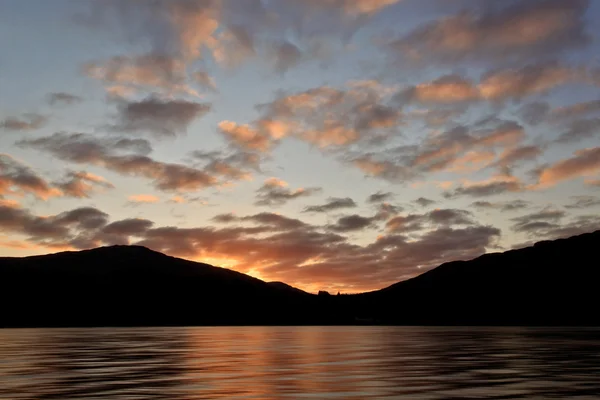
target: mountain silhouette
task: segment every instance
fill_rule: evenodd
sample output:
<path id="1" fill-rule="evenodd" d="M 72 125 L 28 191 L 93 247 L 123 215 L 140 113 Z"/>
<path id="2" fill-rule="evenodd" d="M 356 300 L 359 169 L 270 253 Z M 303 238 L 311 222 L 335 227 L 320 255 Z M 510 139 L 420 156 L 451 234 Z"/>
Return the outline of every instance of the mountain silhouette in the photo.
<path id="1" fill-rule="evenodd" d="M 397 283 L 379 291 L 358 295 L 354 301 L 356 312 L 385 323 L 453 325 L 600 325 L 600 314 L 596 311 L 600 303 L 600 231 L 563 239 L 539 242 L 530 247 L 499 253 L 486 254 L 472 260 L 449 262 L 412 279 Z"/>
<path id="2" fill-rule="evenodd" d="M 564 239 L 540 242 L 528 248 L 484 255 L 473 260 L 446 263 L 417 277 L 380 290 L 356 295 L 322 296 L 310 294 L 281 282 L 267 282 L 230 270 L 168 256 L 140 246 L 111 246 L 88 250 L 19 258 L 0 258 L 0 299 L 3 305 L 0 317 L 0 326 L 105 326 L 184 325 L 355 324 L 369 323 L 390 324 L 453 325 L 600 325 L 598 286 L 600 282 L 600 231 Z"/>

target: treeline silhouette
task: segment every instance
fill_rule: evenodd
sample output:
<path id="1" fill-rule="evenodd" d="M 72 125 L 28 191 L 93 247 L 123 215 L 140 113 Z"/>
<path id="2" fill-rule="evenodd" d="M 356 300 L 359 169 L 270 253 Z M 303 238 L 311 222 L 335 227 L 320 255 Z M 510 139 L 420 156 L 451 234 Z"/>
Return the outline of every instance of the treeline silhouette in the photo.
<path id="1" fill-rule="evenodd" d="M 310 294 L 280 282 L 269 283 L 234 271 L 172 257 L 138 246 L 113 246 L 81 251 L 20 258 L 0 258 L 0 327 L 197 325 L 297 325 L 378 324 L 435 325 L 600 325 L 599 298 L 600 258 L 598 254 L 600 231 L 564 239 L 541 242 L 527 248 L 482 256 L 473 260 L 446 263 L 417 277 L 377 291 L 354 295 Z"/>

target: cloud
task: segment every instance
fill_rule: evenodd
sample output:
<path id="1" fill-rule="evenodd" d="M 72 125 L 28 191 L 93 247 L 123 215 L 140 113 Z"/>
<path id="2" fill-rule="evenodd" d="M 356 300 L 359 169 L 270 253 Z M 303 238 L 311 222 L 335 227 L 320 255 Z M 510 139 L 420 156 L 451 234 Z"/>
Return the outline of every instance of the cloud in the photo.
<path id="1" fill-rule="evenodd" d="M 596 179 L 597 180 L 592 179 L 589 179 L 585 180 L 586 185 L 588 185 L 594 187 L 600 187 L 600 180 Z"/>
<path id="2" fill-rule="evenodd" d="M 61 196 L 62 192 L 53 186 L 41 177 L 36 174 L 32 169 L 7 154 L 0 154 L 0 195 L 11 194 L 31 194 L 39 199 L 46 200 L 51 197 Z"/>
<path id="3" fill-rule="evenodd" d="M 122 102 L 119 106 L 119 113 L 118 124 L 112 127 L 117 131 L 150 133 L 157 136 L 174 136 L 186 133 L 189 126 L 197 119 L 207 114 L 211 109 L 211 105 L 207 103 L 200 103 L 183 100 L 163 100 L 153 97 L 149 97 L 140 101 Z"/>
<path id="4" fill-rule="evenodd" d="M 295 66 L 299 63 L 302 58 L 302 51 L 297 46 L 293 44 L 288 41 L 284 41 L 273 48 L 273 56 L 272 54 L 273 62 L 273 70 L 279 73 L 284 73 L 291 68 Z"/>
<path id="5" fill-rule="evenodd" d="M 53 106 L 58 105 L 71 105 L 83 102 L 83 98 L 79 96 L 64 92 L 54 92 L 47 95 L 47 100 L 49 104 Z"/>
<path id="6" fill-rule="evenodd" d="M 446 75 L 428 83 L 422 83 L 399 93 L 396 97 L 401 103 L 410 102 L 415 102 L 427 104 L 447 104 L 476 101 L 480 99 L 480 94 L 476 85 L 464 78 L 456 75 Z"/>
<path id="7" fill-rule="evenodd" d="M 516 69 L 500 70 L 489 72 L 482 79 L 479 85 L 479 89 L 483 98 L 490 100 L 496 100 L 500 101 L 510 99 L 519 100 L 535 94 L 543 94 L 556 87 L 565 84 L 575 82 L 585 82 L 587 78 L 587 72 L 581 68 L 566 67 L 555 63 L 529 65 Z"/>
<path id="8" fill-rule="evenodd" d="M 440 134 L 430 136 L 418 146 L 417 150 L 412 152 L 412 156 L 405 157 L 404 167 L 414 173 L 420 173 L 442 171 L 450 171 L 461 172 L 479 169 L 492 164 L 496 157 L 495 148 L 512 148 L 525 138 L 524 128 L 519 124 L 513 121 L 496 120 L 488 127 L 473 129 L 473 127 L 461 126 L 454 127 Z"/>
<path id="9" fill-rule="evenodd" d="M 517 166 L 519 162 L 529 160 L 533 160 L 539 157 L 543 152 L 543 148 L 539 146 L 533 145 L 526 145 L 513 148 L 509 148 L 502 152 L 497 161 L 492 165 L 501 168 L 509 168 Z"/>
<path id="10" fill-rule="evenodd" d="M 56 183 L 56 187 L 62 191 L 65 196 L 80 198 L 88 198 L 97 191 L 101 190 L 114 188 L 114 186 L 104 178 L 100 176 L 84 171 L 69 171 L 66 175 L 63 181 Z"/>
<path id="11" fill-rule="evenodd" d="M 242 150 L 237 150 L 232 152 L 220 152 L 222 151 L 210 152 L 194 151 L 190 154 L 192 158 L 204 162 L 203 169 L 209 173 L 222 176 L 225 178 L 235 180 L 250 180 L 252 176 L 253 172 L 261 172 L 261 163 L 263 160 L 260 154 L 254 152 L 250 152 Z"/>
<path id="12" fill-rule="evenodd" d="M 132 218 L 113 222 L 103 227 L 102 232 L 104 234 L 110 235 L 129 236 L 142 236 L 144 232 L 151 228 L 154 224 L 152 221 L 144 219 Z"/>
<path id="13" fill-rule="evenodd" d="M 328 199 L 327 203 L 321 205 L 317 205 L 305 207 L 304 212 L 323 213 L 336 210 L 348 208 L 353 208 L 358 207 L 354 200 L 348 197 L 346 198 L 337 198 L 333 197 Z"/>
<path id="14" fill-rule="evenodd" d="M 215 80 L 206 72 L 204 71 L 197 71 L 192 74 L 192 79 L 203 88 L 212 91 L 217 91 L 217 88 Z"/>
<path id="15" fill-rule="evenodd" d="M 518 232 L 525 233 L 529 235 L 539 235 L 546 236 L 548 232 L 561 227 L 560 221 L 567 216 L 567 213 L 561 210 L 550 208 L 545 208 L 544 210 L 514 218 L 511 219 L 514 223 L 511 230 Z"/>
<path id="16" fill-rule="evenodd" d="M 565 204 L 565 208 L 570 209 L 578 209 L 589 208 L 593 207 L 600 206 L 600 198 L 594 196 L 586 195 L 580 195 L 578 196 L 570 196 L 574 201 L 570 203 L 566 205 Z"/>
<path id="17" fill-rule="evenodd" d="M 57 133 L 51 136 L 18 142 L 19 146 L 44 151 L 62 160 L 80 164 L 97 165 L 126 176 L 140 176 L 151 180 L 155 188 L 162 191 L 195 191 L 220 185 L 223 178 L 231 179 L 231 176 L 220 174 L 216 171 L 196 168 L 181 164 L 160 162 L 143 154 L 150 147 L 147 141 L 140 139 L 134 139 L 106 137 L 97 137 L 90 135 L 78 133 L 74 134 Z"/>
<path id="18" fill-rule="evenodd" d="M 586 31 L 584 16 L 589 4 L 588 0 L 537 0 L 533 1 L 510 3 L 505 7 L 496 6 L 484 7 L 482 12 L 464 12 L 420 26 L 406 35 L 389 43 L 389 47 L 393 52 L 410 60 L 425 63 L 455 63 L 461 61 L 487 61 L 535 59 L 546 56 L 554 56 L 566 50 L 581 47 L 589 43 L 590 39 Z"/>
<path id="19" fill-rule="evenodd" d="M 53 217 L 48 218 L 47 221 L 52 221 L 59 225 L 75 226 L 81 229 L 95 229 L 103 226 L 107 224 L 109 215 L 93 207 L 83 207 L 61 213 Z"/>
<path id="20" fill-rule="evenodd" d="M 395 130 L 401 122 L 402 113 L 400 108 L 392 104 L 391 98 L 392 90 L 375 81 L 361 81 L 357 82 L 349 82 L 342 88 L 322 86 L 290 94 L 281 93 L 271 102 L 260 104 L 257 108 L 262 114 L 249 125 L 240 125 L 227 121 L 226 125 L 228 134 L 239 142 L 248 142 L 258 148 L 269 148 L 272 140 L 277 140 L 290 136 L 314 145 L 323 150 L 336 150 L 379 137 L 383 138 Z"/>
<path id="21" fill-rule="evenodd" d="M 470 182 L 462 185 L 453 190 L 444 193 L 444 197 L 448 198 L 452 198 L 464 196 L 475 197 L 485 197 L 502 194 L 508 192 L 520 192 L 525 188 L 518 178 L 510 176 L 496 176 L 487 180 L 479 182 Z"/>
<path id="22" fill-rule="evenodd" d="M 445 131 L 433 130 L 416 144 L 391 147 L 375 152 L 348 151 L 341 159 L 365 172 L 369 176 L 377 177 L 393 182 L 408 182 L 438 172 L 467 173 L 484 169 L 492 166 L 510 168 L 525 160 L 530 160 L 543 149 L 527 148 L 519 145 L 527 137 L 524 127 L 514 121 L 492 118 L 488 118 L 469 125 L 452 125 Z"/>
<path id="23" fill-rule="evenodd" d="M 551 110 L 551 106 L 547 102 L 540 101 L 531 103 L 522 106 L 518 113 L 521 119 L 526 123 L 534 126 L 539 124 L 543 122 Z"/>
<path id="24" fill-rule="evenodd" d="M 149 2 L 122 2 L 115 0 L 108 0 L 98 4 L 92 3 L 87 12 L 79 17 L 80 22 L 100 30 L 119 34 L 120 38 L 144 47 L 149 47 L 149 53 L 163 56 L 182 61 L 188 65 L 209 55 L 221 66 L 236 67 L 249 60 L 256 58 L 270 66 L 272 70 L 283 72 L 297 65 L 302 60 L 321 60 L 330 47 L 341 47 L 334 39 L 342 38 L 345 42 L 373 16 L 385 8 L 399 2 L 399 0 L 356 1 L 344 0 L 307 1 L 289 0 L 274 2 L 263 2 L 254 0 L 240 3 L 231 1 L 207 0 L 198 1 L 180 0 Z M 285 41 L 272 39 L 286 37 Z"/>
<path id="25" fill-rule="evenodd" d="M 213 221 L 220 223 L 250 222 L 266 229 L 253 230 L 253 232 L 258 233 L 272 231 L 284 231 L 300 229 L 309 227 L 309 225 L 300 220 L 286 217 L 280 214 L 267 212 L 263 212 L 252 215 L 240 217 L 233 214 L 219 214 L 212 218 Z"/>
<path id="26" fill-rule="evenodd" d="M 417 204 L 422 207 L 427 207 L 431 205 L 436 203 L 435 201 L 427 198 L 421 197 L 413 201 Z"/>
<path id="27" fill-rule="evenodd" d="M 471 225 L 475 224 L 471 217 L 472 214 L 468 211 L 464 210 L 452 209 L 437 209 L 428 213 L 427 216 L 431 222 L 442 225 Z"/>
<path id="28" fill-rule="evenodd" d="M 456 225 L 476 225 L 475 221 L 472 219 L 472 215 L 469 211 L 457 209 L 436 209 L 423 214 L 408 214 L 395 217 L 386 222 L 386 228 L 389 232 L 396 233 L 405 233 L 416 232 L 433 227 L 437 227 L 441 226 L 448 227 Z"/>
<path id="29" fill-rule="evenodd" d="M 572 157 L 557 162 L 540 170 L 538 174 L 538 187 L 547 187 L 555 185 L 563 181 L 596 173 L 600 170 L 600 146 L 593 148 L 588 148 L 576 151 Z"/>
<path id="30" fill-rule="evenodd" d="M 226 138 L 236 145 L 243 149 L 265 152 L 269 150 L 273 143 L 269 136 L 257 130 L 253 129 L 247 125 L 239 125 L 231 121 L 221 121 L 218 126 L 219 132 L 223 134 Z"/>
<path id="31" fill-rule="evenodd" d="M 135 195 L 131 195 L 127 198 L 130 203 L 139 204 L 149 204 L 156 203 L 160 202 L 160 200 L 157 196 L 153 195 L 143 194 L 139 194 Z"/>
<path id="32" fill-rule="evenodd" d="M 374 222 L 377 220 L 373 217 L 366 217 L 354 214 L 356 215 L 351 215 L 340 217 L 335 224 L 328 225 L 327 228 L 335 232 L 343 232 L 343 233 L 356 231 L 360 231 L 366 229 L 375 227 Z"/>
<path id="33" fill-rule="evenodd" d="M 393 198 L 394 194 L 390 192 L 383 192 L 379 191 L 369 196 L 367 200 L 368 203 L 379 203 L 387 201 Z"/>
<path id="34" fill-rule="evenodd" d="M 8 117 L 3 120 L 0 120 L 0 128 L 9 131 L 30 131 L 39 129 L 45 125 L 48 120 L 48 118 L 42 115 L 34 113 L 27 113 L 19 117 Z"/>
<path id="35" fill-rule="evenodd" d="M 310 188 L 301 188 L 294 190 L 286 188 L 287 183 L 276 178 L 268 178 L 264 183 L 257 191 L 255 205 L 258 206 L 281 206 L 288 202 L 288 201 L 303 197 L 308 197 L 321 191 L 321 188 L 312 187 Z"/>
<path id="36" fill-rule="evenodd" d="M 480 201 L 472 202 L 471 206 L 478 209 L 498 209 L 503 212 L 507 212 L 514 211 L 530 207 L 532 203 L 522 200 L 511 200 L 513 201 L 498 202 Z"/>
<path id="37" fill-rule="evenodd" d="M 592 138 L 600 134 L 600 118 L 593 118 L 589 119 L 586 119 L 574 121 L 571 123 L 567 131 L 560 135 L 557 141 L 560 143 L 571 143 L 580 141 L 586 139 Z"/>
<path id="38" fill-rule="evenodd" d="M 75 239 L 79 233 L 102 226 L 106 223 L 108 215 L 98 210 L 91 208 L 80 208 L 49 217 L 42 217 L 34 215 L 25 209 L 8 207 L 0 205 L 0 227 L 3 231 L 25 236 L 30 241 L 48 246 L 58 245 L 63 246 L 70 241 Z"/>
<path id="39" fill-rule="evenodd" d="M 582 102 L 574 104 L 568 106 L 558 107 L 551 110 L 551 115 L 553 119 L 558 120 L 580 116 L 588 114 L 600 112 L 600 100 L 594 100 L 592 101 Z"/>
<path id="40" fill-rule="evenodd" d="M 170 56 L 152 53 L 134 56 L 126 56 L 122 55 L 113 57 L 105 61 L 94 61 L 87 63 L 83 66 L 83 73 L 91 78 L 101 80 L 107 88 L 118 86 L 123 86 L 135 90 L 144 90 L 152 92 L 161 91 L 167 94 L 186 94 L 196 96 L 200 94 L 190 85 L 198 80 L 188 76 L 185 62 Z"/>

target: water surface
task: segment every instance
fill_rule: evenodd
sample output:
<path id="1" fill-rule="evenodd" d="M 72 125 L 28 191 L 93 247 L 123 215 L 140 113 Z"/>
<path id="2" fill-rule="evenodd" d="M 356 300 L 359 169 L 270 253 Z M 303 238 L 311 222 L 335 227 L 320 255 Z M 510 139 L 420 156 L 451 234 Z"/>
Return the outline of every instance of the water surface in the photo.
<path id="1" fill-rule="evenodd" d="M 208 399 L 527 399 L 563 398 L 600 399 L 600 329 L 502 328 L 346 327 L 202 327 L 198 328 L 51 329 L 0 330 L 0 399 L 23 400 L 111 399 L 118 400 L 161 399 L 177 400 Z"/>

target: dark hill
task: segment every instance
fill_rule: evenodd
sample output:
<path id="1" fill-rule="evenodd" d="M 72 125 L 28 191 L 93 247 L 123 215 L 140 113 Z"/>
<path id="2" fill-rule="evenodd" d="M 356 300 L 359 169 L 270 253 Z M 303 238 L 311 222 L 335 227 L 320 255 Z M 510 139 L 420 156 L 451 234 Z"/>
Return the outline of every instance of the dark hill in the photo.
<path id="1" fill-rule="evenodd" d="M 234 271 L 172 257 L 138 246 L 112 246 L 89 250 L 20 258 L 0 258 L 0 299 L 3 303 L 0 326 L 172 325 L 201 324 L 252 324 L 323 323 L 311 310 L 315 307 L 306 299 L 313 296 L 290 287 L 284 289 Z"/>
<path id="2" fill-rule="evenodd" d="M 597 310 L 600 303 L 600 231 L 565 239 L 541 242 L 524 249 L 485 255 L 470 261 L 450 262 L 417 277 L 377 291 L 357 295 L 327 296 L 312 295 L 280 282 L 267 283 L 234 271 L 167 256 L 139 246 L 114 246 L 82 251 L 21 258 L 0 258 L 0 326 L 91 326 L 124 325 L 352 324 L 357 323 L 467 325 L 600 325 L 600 314 Z"/>
<path id="3" fill-rule="evenodd" d="M 569 238 L 540 242 L 531 247 L 499 253 L 487 254 L 472 260 L 446 263 L 415 278 L 395 284 L 379 291 L 362 294 L 353 299 L 358 313 L 368 316 L 385 323 L 419 324 L 504 325 L 600 325 L 600 239 L 600 231 Z"/>

